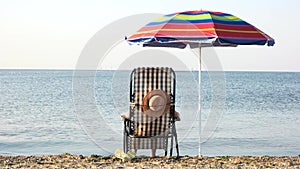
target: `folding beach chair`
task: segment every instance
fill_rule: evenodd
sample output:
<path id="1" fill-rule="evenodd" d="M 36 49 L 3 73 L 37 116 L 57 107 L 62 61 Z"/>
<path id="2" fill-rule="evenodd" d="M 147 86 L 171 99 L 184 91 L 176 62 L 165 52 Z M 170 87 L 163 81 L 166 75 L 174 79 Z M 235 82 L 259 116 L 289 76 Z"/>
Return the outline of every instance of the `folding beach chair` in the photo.
<path id="1" fill-rule="evenodd" d="M 131 72 L 130 81 L 130 106 L 129 117 L 125 118 L 124 123 L 124 131 L 123 148 L 125 153 L 133 149 L 163 149 L 165 152 L 165 156 L 167 156 L 168 146 L 170 146 L 170 156 L 172 156 L 173 146 L 174 139 L 175 139 L 177 156 L 179 156 L 179 152 L 175 122 L 175 86 L 176 80 L 175 73 L 172 68 L 164 67 L 159 68 L 149 67 L 139 67 L 141 68 L 136 68 Z M 171 145 L 167 145 L 170 141 Z"/>

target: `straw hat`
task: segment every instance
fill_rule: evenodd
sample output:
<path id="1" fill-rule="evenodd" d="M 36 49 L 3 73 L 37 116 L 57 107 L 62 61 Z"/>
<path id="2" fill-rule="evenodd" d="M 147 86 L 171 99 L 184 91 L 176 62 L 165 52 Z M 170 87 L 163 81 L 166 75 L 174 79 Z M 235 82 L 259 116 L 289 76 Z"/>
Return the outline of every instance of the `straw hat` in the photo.
<path id="1" fill-rule="evenodd" d="M 168 94 L 162 90 L 158 89 L 157 90 L 153 90 L 147 93 L 147 95 L 143 98 L 142 105 L 143 112 L 147 115 L 153 117 L 159 117 L 169 110 L 170 104 L 170 99 Z"/>

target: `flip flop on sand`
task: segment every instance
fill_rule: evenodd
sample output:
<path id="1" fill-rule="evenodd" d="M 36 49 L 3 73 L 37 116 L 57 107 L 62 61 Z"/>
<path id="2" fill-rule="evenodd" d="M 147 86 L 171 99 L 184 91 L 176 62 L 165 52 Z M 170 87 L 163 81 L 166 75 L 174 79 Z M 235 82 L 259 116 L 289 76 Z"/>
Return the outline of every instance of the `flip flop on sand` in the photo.
<path id="1" fill-rule="evenodd" d="M 131 158 L 135 158 L 136 154 L 135 151 L 128 151 L 127 154 L 122 151 L 124 150 L 118 149 L 115 151 L 115 156 L 118 158 L 122 159 L 123 161 L 127 161 L 133 159 Z"/>
<path id="2" fill-rule="evenodd" d="M 128 155 L 130 159 L 132 159 L 136 157 L 136 152 L 133 150 L 129 151 L 128 150 L 127 155 Z"/>
<path id="3" fill-rule="evenodd" d="M 118 149 L 115 151 L 115 156 L 118 158 L 122 159 L 123 161 L 127 161 L 129 158 L 129 156 L 122 151 L 124 150 Z"/>

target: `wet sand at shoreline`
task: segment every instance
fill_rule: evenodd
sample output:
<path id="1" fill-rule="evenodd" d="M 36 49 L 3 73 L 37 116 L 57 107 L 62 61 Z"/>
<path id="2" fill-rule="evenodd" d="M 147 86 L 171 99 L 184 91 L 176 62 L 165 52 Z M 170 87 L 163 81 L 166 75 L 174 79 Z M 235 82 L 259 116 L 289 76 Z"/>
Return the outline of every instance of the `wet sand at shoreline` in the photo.
<path id="1" fill-rule="evenodd" d="M 124 161 L 114 156 L 102 156 L 94 155 L 88 156 L 66 154 L 55 155 L 33 156 L 0 156 L 0 168 L 70 168 L 300 168 L 300 156 L 228 156 L 212 157 L 200 156 L 202 157 L 194 156 L 181 156 L 178 160 L 174 157 L 137 157 L 129 161 Z"/>

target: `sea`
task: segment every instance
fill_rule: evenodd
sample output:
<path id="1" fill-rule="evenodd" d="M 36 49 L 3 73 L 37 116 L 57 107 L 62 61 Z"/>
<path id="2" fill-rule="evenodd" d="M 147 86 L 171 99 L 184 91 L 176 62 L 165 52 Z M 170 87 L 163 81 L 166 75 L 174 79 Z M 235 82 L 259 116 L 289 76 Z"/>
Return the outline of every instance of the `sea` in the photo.
<path id="1" fill-rule="evenodd" d="M 1 69 L 0 77 L 0 155 L 45 155 L 66 153 L 88 155 L 94 154 L 101 155 L 113 155 L 116 149 L 123 149 L 123 121 L 120 114 L 129 110 L 130 71 L 124 70 L 108 70 L 86 71 L 62 70 L 7 70 Z M 176 71 L 176 75 L 176 109 L 180 114 L 180 121 L 176 121 L 176 126 L 180 155 L 188 155 L 192 156 L 200 154 L 206 156 L 260 156 L 264 155 L 277 156 L 293 156 L 300 155 L 300 72 L 240 72 L 236 71 L 214 72 L 201 71 L 201 90 L 199 90 L 199 75 L 197 71 Z M 137 151 L 141 155 L 148 155 L 149 151 Z M 162 150 L 157 150 L 158 155 L 163 154 Z"/>

